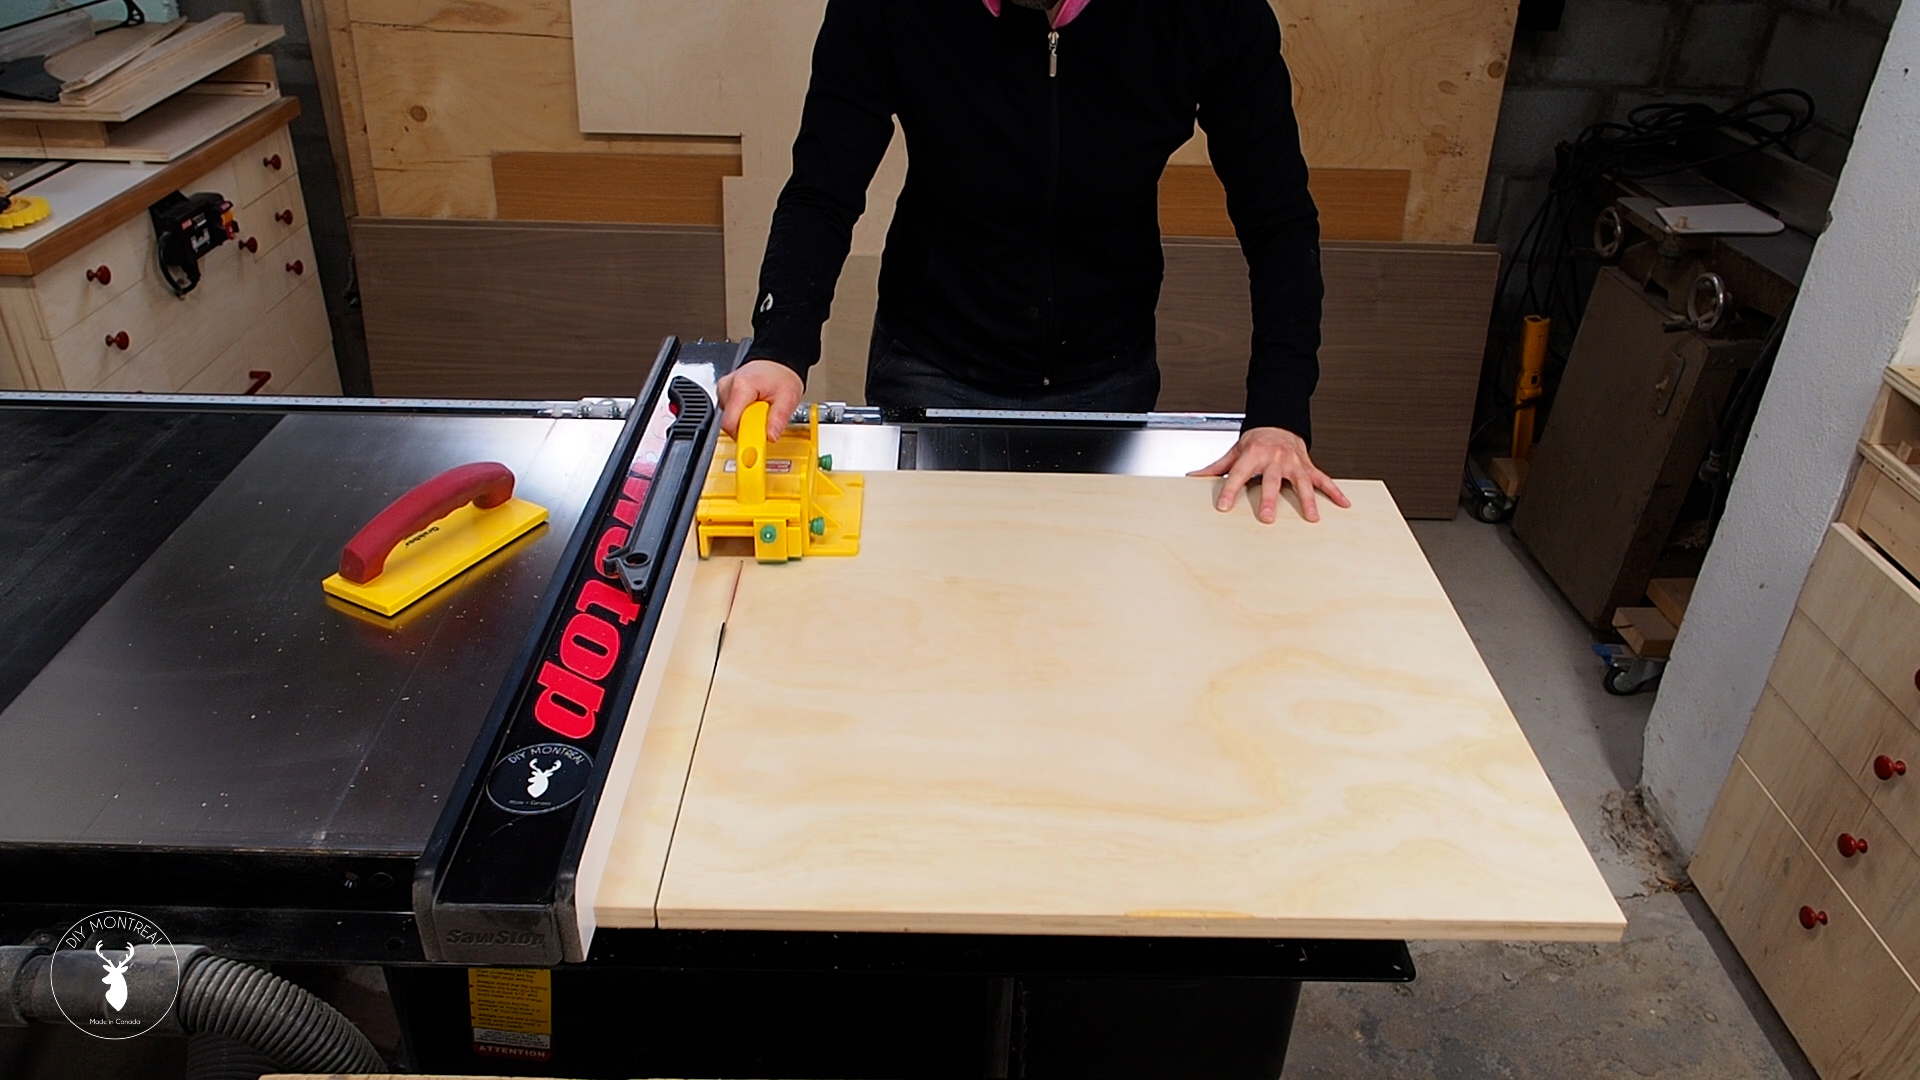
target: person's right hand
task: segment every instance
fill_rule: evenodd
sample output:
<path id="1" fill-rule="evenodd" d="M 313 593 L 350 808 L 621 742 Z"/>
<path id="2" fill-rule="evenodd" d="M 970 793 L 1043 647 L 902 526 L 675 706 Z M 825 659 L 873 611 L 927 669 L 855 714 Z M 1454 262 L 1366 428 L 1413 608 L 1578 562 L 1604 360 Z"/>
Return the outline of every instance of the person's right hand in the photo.
<path id="1" fill-rule="evenodd" d="M 782 435 L 804 392 L 804 384 L 799 375 L 782 363 L 766 359 L 753 359 L 719 380 L 716 393 L 722 406 L 721 428 L 726 435 L 735 436 L 743 413 L 753 403 L 764 400 L 769 403 L 767 435 L 769 441 L 775 441 Z"/>

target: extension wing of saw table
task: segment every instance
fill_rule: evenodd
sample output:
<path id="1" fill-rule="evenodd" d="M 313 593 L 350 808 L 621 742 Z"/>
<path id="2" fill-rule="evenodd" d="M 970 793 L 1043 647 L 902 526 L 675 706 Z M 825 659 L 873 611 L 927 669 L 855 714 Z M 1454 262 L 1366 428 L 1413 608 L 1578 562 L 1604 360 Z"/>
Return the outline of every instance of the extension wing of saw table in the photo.
<path id="1" fill-rule="evenodd" d="M 1383 484 L 1347 482 L 1355 506 L 1313 526 L 1288 515 L 1265 527 L 1246 508 L 1217 514 L 1205 480 L 1055 474 L 884 472 L 869 474 L 861 554 L 776 565 L 718 558 L 700 563 L 595 908 L 601 927 L 1237 937 L 1618 940 L 1622 915 Z"/>

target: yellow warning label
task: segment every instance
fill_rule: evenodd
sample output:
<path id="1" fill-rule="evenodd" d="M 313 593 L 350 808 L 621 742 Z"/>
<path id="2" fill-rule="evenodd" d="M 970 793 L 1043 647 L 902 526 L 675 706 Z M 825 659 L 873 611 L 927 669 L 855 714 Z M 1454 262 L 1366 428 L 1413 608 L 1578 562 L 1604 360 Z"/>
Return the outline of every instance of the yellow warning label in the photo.
<path id="1" fill-rule="evenodd" d="M 548 969 L 474 968 L 468 971 L 470 1015 L 474 1048 L 479 1053 L 535 1060 L 550 1059 L 552 1047 L 552 1006 L 551 973 Z"/>

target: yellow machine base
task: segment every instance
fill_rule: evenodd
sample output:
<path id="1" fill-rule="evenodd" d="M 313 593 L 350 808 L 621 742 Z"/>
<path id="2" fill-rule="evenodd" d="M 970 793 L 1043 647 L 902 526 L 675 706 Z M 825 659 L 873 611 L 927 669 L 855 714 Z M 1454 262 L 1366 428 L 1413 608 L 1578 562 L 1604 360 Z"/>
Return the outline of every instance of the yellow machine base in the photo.
<path id="1" fill-rule="evenodd" d="M 757 560 L 776 563 L 811 556 L 850 556 L 858 554 L 864 495 L 864 477 L 853 473 L 832 473 L 830 461 L 820 456 L 818 408 L 812 408 L 809 424 L 791 426 L 779 440 L 769 445 L 765 440 L 766 402 L 749 407 L 740 423 L 741 440 L 721 437 L 696 512 L 698 549 L 702 558 L 711 556 L 714 540 L 750 540 Z"/>
<path id="2" fill-rule="evenodd" d="M 483 511 L 468 503 L 400 544 L 389 557 L 381 574 L 365 584 L 351 583 L 336 573 L 323 580 L 323 589 L 329 594 L 389 617 L 414 603 L 548 519 L 547 509 L 516 497 L 493 509 Z"/>

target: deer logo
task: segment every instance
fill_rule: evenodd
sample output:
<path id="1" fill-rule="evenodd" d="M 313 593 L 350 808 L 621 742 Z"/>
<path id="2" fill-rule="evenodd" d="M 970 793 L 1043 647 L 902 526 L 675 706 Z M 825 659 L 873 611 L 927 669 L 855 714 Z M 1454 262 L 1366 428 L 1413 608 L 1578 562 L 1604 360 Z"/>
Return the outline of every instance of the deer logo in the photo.
<path id="1" fill-rule="evenodd" d="M 107 987 L 105 999 L 114 1012 L 120 1012 L 126 1004 L 129 992 L 125 979 L 125 974 L 135 954 L 133 946 L 129 942 L 125 958 L 118 962 L 107 958 L 101 950 L 101 944 L 96 942 L 95 953 L 103 963 L 106 974 L 101 980 Z"/>
<path id="2" fill-rule="evenodd" d="M 532 770 L 526 789 L 529 797 L 537 798 L 545 794 L 549 786 L 549 778 L 560 770 L 563 764 L 561 760 L 555 760 L 551 768 L 543 770 L 539 767 L 536 759 L 531 763 Z"/>

